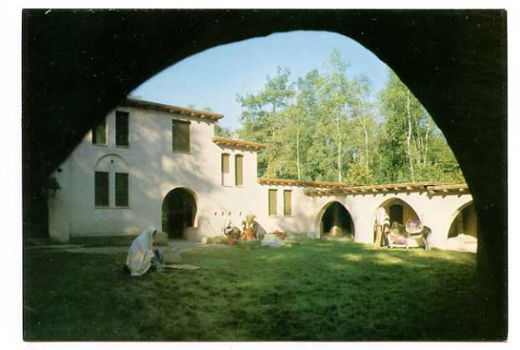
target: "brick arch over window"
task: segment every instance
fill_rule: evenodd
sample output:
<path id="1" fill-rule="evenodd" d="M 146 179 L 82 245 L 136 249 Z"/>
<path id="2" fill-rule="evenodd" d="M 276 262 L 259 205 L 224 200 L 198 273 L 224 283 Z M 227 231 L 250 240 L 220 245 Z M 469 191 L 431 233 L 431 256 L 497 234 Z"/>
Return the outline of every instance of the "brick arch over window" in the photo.
<path id="1" fill-rule="evenodd" d="M 477 262 L 482 293 L 480 312 L 487 339 L 502 339 L 506 336 L 507 216 L 507 140 L 506 133 L 507 68 L 506 12 L 502 10 L 413 11 L 351 10 L 309 11 L 300 10 L 228 11 L 64 11 L 26 10 L 23 14 L 24 33 L 23 58 L 23 123 L 24 215 L 28 220 L 24 232 L 30 232 L 31 220 L 38 221 L 39 205 L 31 195 L 38 192 L 46 178 L 65 158 L 85 134 L 138 85 L 164 68 L 200 51 L 219 45 L 274 33 L 295 30 L 322 30 L 340 33 L 359 42 L 390 66 L 426 108 L 444 134 L 460 164 L 474 198 L 480 222 Z M 74 62 L 74 78 L 82 84 L 69 84 L 71 73 L 70 62 Z M 211 30 L 201 30 L 201 26 L 208 26 Z"/>

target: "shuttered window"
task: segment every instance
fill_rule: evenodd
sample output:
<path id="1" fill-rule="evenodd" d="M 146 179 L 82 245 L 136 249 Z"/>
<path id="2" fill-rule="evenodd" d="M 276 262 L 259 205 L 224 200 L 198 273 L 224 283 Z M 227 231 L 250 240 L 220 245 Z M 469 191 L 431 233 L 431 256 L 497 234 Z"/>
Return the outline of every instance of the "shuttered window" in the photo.
<path id="1" fill-rule="evenodd" d="M 129 205 L 128 177 L 128 173 L 119 173 L 115 172 L 115 205 L 122 207 L 128 207 Z"/>
<path id="2" fill-rule="evenodd" d="M 176 120 L 172 120 L 172 151 L 190 152 L 190 134 L 189 130 L 190 124 L 189 122 Z"/>
<path id="3" fill-rule="evenodd" d="M 243 184 L 243 155 L 236 155 L 235 158 L 235 182 L 236 186 L 242 186 Z"/>
<path id="4" fill-rule="evenodd" d="M 95 206 L 109 206 L 109 172 L 95 172 Z"/>
<path id="5" fill-rule="evenodd" d="M 225 153 L 221 155 L 221 170 L 223 174 L 229 174 L 230 170 L 230 155 Z"/>
<path id="6" fill-rule="evenodd" d="M 129 146 L 129 112 L 116 111 L 116 146 Z"/>
<path id="7" fill-rule="evenodd" d="M 226 153 L 222 153 L 224 154 L 221 154 L 221 186 L 225 186 L 229 185 L 230 169 L 230 155 Z"/>
<path id="8" fill-rule="evenodd" d="M 290 190 L 284 190 L 283 194 L 284 202 L 284 216 L 291 216 L 292 214 L 292 191 Z"/>
<path id="9" fill-rule="evenodd" d="M 277 214 L 277 190 L 275 189 L 269 189 L 268 192 L 268 211 L 270 216 L 276 216 Z"/>
<path id="10" fill-rule="evenodd" d="M 106 121 L 104 120 L 94 128 L 92 130 L 92 142 L 93 144 L 102 145 L 106 145 Z"/>

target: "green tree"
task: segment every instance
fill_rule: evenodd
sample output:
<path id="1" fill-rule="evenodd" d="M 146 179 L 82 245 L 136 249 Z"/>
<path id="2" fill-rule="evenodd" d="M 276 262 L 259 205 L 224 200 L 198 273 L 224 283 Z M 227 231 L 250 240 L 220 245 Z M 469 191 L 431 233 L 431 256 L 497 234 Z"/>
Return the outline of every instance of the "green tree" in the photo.
<path id="1" fill-rule="evenodd" d="M 365 76 L 349 76 L 349 66 L 336 49 L 330 55 L 323 73 L 315 69 L 310 71 L 294 83 L 290 82 L 290 70 L 278 67 L 274 77 L 268 76 L 264 87 L 260 92 L 236 97 L 243 110 L 241 116 L 242 127 L 237 131 L 240 138 L 265 143 L 269 146 L 258 157 L 259 176 L 343 182 L 352 185 L 422 181 L 441 182 L 463 182 L 462 174 L 455 159 L 442 134 L 424 108 L 397 76 L 390 71 L 388 83 L 374 102 L 371 97 L 371 83 Z M 216 134 L 229 136 L 229 132 L 216 127 Z"/>
<path id="2" fill-rule="evenodd" d="M 380 94 L 380 111 L 385 120 L 379 144 L 380 157 L 378 181 L 383 182 L 431 181 L 440 182 L 458 182 L 463 180 L 458 164 L 444 138 L 425 109 L 410 91 L 394 73 L 389 70 L 389 78 L 387 86 Z"/>
<path id="3" fill-rule="evenodd" d="M 289 104 L 294 95 L 294 91 L 289 81 L 290 69 L 278 67 L 275 77 L 268 76 L 265 88 L 256 95 L 248 94 L 245 96 L 237 96 L 237 100 L 241 105 L 243 109 L 241 117 L 242 128 L 239 131 L 239 136 L 244 139 L 266 143 L 268 146 L 266 150 L 259 154 L 258 159 L 258 171 L 261 176 L 275 177 L 280 165 L 278 161 L 280 153 L 280 142 L 283 142 L 277 133 L 281 126 L 282 119 L 280 114 Z"/>
<path id="4" fill-rule="evenodd" d="M 231 130 L 228 129 L 216 123 L 214 129 L 215 136 L 231 138 Z"/>

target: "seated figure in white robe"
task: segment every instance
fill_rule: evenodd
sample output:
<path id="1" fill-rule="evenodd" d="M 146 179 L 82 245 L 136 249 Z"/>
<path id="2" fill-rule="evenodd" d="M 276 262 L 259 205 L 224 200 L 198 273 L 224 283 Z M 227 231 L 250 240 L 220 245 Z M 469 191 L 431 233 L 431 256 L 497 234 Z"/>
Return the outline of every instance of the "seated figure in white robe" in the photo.
<path id="1" fill-rule="evenodd" d="M 160 255 L 154 244 L 154 237 L 157 231 L 154 227 L 150 227 L 135 238 L 130 247 L 126 261 L 126 265 L 130 271 L 131 276 L 140 276 L 146 273 L 154 263 L 160 263 Z"/>

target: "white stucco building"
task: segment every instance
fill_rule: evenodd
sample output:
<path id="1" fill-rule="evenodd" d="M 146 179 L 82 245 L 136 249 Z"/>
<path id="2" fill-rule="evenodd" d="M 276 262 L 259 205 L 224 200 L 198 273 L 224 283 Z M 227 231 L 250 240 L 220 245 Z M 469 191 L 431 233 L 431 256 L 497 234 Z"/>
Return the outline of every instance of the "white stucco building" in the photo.
<path id="1" fill-rule="evenodd" d="M 129 99 L 122 105 L 110 112 L 103 123 L 87 134 L 65 161 L 53 174 L 62 188 L 49 197 L 49 234 L 53 240 L 68 241 L 77 237 L 136 235 L 151 224 L 173 237 L 195 240 L 205 237 L 222 235 L 222 226 L 229 217 L 237 226 L 247 214 L 254 213 L 261 228 L 266 231 L 279 230 L 318 238 L 322 235 L 339 227 L 343 234 L 361 242 L 372 242 L 375 214 L 378 207 L 383 206 L 388 210 L 392 220 L 403 222 L 409 217 L 417 218 L 432 229 L 433 245 L 442 247 L 448 237 L 462 233 L 476 236 L 476 214 L 466 185 L 398 184 L 354 187 L 336 183 L 273 179 L 257 179 L 257 153 L 267 146 L 258 143 L 214 137 L 214 124 L 223 116 L 216 113 Z"/>

